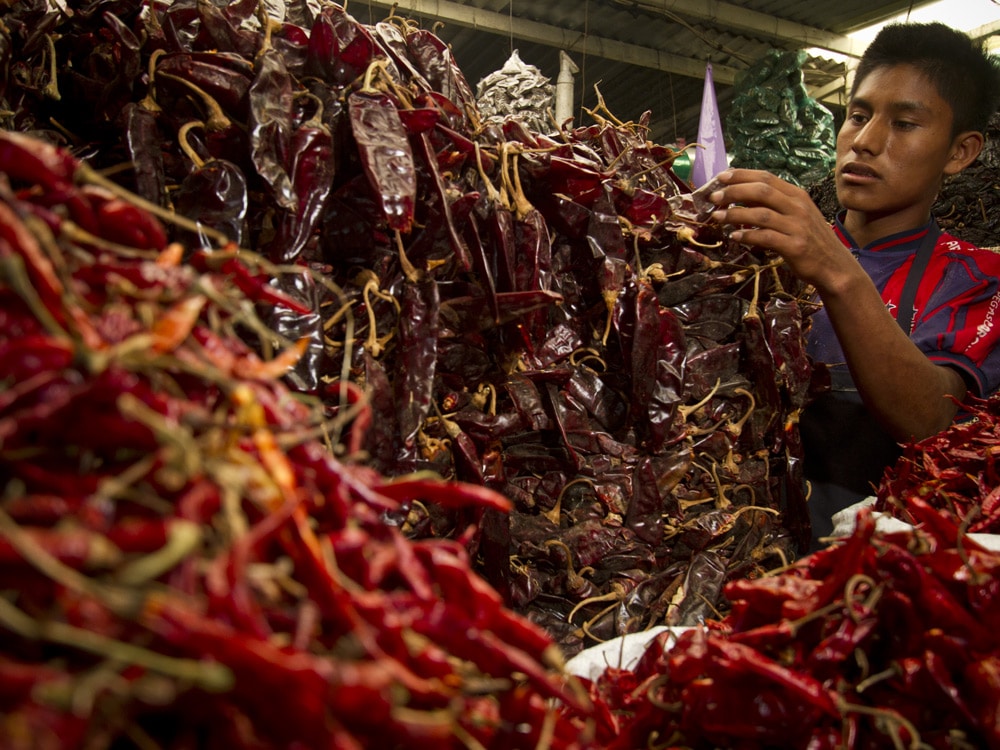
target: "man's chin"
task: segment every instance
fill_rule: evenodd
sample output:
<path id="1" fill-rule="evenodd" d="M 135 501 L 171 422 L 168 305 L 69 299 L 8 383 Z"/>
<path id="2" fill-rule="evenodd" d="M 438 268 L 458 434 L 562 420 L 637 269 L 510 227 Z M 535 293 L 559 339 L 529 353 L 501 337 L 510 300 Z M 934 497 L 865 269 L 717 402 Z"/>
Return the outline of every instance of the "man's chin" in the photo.
<path id="1" fill-rule="evenodd" d="M 836 194 L 839 205 L 846 210 L 858 211 L 868 210 L 872 203 L 872 198 L 871 191 L 855 185 L 843 185 L 838 183 L 836 187 Z"/>

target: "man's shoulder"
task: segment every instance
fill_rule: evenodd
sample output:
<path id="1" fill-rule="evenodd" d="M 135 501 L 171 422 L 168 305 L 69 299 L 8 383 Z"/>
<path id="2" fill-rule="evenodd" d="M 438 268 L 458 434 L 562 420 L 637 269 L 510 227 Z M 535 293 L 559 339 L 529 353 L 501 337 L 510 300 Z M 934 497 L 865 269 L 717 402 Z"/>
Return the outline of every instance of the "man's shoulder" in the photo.
<path id="1" fill-rule="evenodd" d="M 949 252 L 976 256 L 993 263 L 1000 264 L 1000 246 L 992 247 L 982 247 L 967 241 L 961 239 L 947 232 L 942 232 L 938 238 L 937 243 L 937 249 Z"/>

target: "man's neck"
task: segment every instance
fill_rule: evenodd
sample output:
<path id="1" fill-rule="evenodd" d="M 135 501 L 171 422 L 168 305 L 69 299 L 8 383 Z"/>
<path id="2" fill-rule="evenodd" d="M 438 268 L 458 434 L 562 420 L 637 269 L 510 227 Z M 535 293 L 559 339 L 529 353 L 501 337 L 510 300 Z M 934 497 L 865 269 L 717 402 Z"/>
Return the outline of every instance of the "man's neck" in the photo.
<path id="1" fill-rule="evenodd" d="M 920 227 L 927 223 L 931 217 L 929 208 L 914 207 L 909 210 L 887 214 L 876 214 L 847 209 L 842 222 L 844 227 L 858 245 L 863 248 L 880 239 L 892 235 Z"/>

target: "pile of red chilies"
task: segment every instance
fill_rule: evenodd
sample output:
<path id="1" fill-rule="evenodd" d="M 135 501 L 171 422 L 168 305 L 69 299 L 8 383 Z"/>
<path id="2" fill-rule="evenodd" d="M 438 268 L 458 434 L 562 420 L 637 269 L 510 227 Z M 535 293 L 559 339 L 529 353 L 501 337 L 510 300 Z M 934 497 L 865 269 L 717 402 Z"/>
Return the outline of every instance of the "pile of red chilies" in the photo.
<path id="1" fill-rule="evenodd" d="M 855 748 L 1000 748 L 1000 554 L 986 550 L 965 537 L 960 528 L 917 499 L 911 508 L 922 529 L 889 534 L 875 533 L 872 513 L 862 513 L 853 536 L 798 561 L 791 568 L 762 579 L 729 582 L 725 591 L 732 604 L 731 614 L 712 628 L 658 635 L 633 670 L 609 668 L 590 687 L 600 706 L 608 709 L 597 736 L 606 748 L 672 747 L 685 748 Z"/>
<path id="2" fill-rule="evenodd" d="M 0 8 L 0 110 L 5 126 L 67 145 L 88 164 L 152 202 L 193 222 L 170 237 L 194 246 L 223 237 L 281 267 L 295 264 L 300 271 L 275 274 L 272 286 L 296 302 L 261 314 L 269 329 L 303 349 L 284 381 L 322 402 L 330 417 L 369 419 L 341 456 L 392 477 L 423 470 L 491 489 L 513 502 L 509 515 L 486 511 L 473 562 L 514 610 L 542 625 L 567 652 L 660 623 L 695 625 L 724 607 L 721 584 L 788 562 L 809 542 L 797 418 L 809 395 L 813 375 L 802 345 L 809 309 L 802 286 L 772 254 L 739 245 L 701 217 L 689 189 L 670 169 L 675 152 L 648 140 L 650 112 L 623 123 L 600 102 L 588 123 L 536 134 L 516 120 L 483 126 L 470 87 L 442 38 L 397 15 L 365 25 L 334 3 L 286 2 L 283 20 L 261 17 L 258 0 L 224 2 L 129 0 L 26 0 Z M 469 512 L 417 505 L 385 516 L 411 539 L 464 538 Z M 359 390 L 367 396 L 367 409 L 349 408 Z"/>
<path id="3" fill-rule="evenodd" d="M 947 429 L 920 441 L 904 444 L 902 455 L 895 464 L 887 468 L 876 492 L 875 508 L 907 522 L 914 522 L 908 508 L 913 497 L 934 507 L 973 533 L 1000 534 L 1000 468 L 997 464 L 1000 441 L 1000 397 L 993 396 L 986 400 L 968 399 L 963 404 L 964 418 Z"/>
<path id="4" fill-rule="evenodd" d="M 294 393 L 278 379 L 301 352 L 295 341 L 283 346 L 257 318 L 257 311 L 298 305 L 270 286 L 273 277 L 234 248 L 196 251 L 187 259 L 153 216 L 130 200 L 89 182 L 100 179 L 66 152 L 18 133 L 0 133 L 0 681 L 0 746 L 7 748 L 197 748 L 584 747 L 587 698 L 561 677 L 558 652 L 547 633 L 504 607 L 499 595 L 472 571 L 468 550 L 477 527 L 471 521 L 464 538 L 411 541 L 384 519 L 418 505 L 464 509 L 472 520 L 486 508 L 505 513 L 510 502 L 489 489 L 415 475 L 390 480 L 363 466 L 346 466 L 334 458 L 335 445 L 356 443 L 361 416 L 343 434 L 318 403 Z"/>

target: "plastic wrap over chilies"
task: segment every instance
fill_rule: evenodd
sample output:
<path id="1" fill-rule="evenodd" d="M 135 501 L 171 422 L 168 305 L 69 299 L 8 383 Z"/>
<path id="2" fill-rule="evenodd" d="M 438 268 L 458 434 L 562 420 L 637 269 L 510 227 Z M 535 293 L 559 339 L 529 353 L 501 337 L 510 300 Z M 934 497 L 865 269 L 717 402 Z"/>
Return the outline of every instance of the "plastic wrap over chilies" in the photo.
<path id="1" fill-rule="evenodd" d="M 512 116 L 521 120 L 531 129 L 543 132 L 551 131 L 552 121 L 547 112 L 554 107 L 554 89 L 549 79 L 535 66 L 524 63 L 515 49 L 502 68 L 486 76 L 477 84 L 477 102 L 485 121 L 499 123 Z"/>

